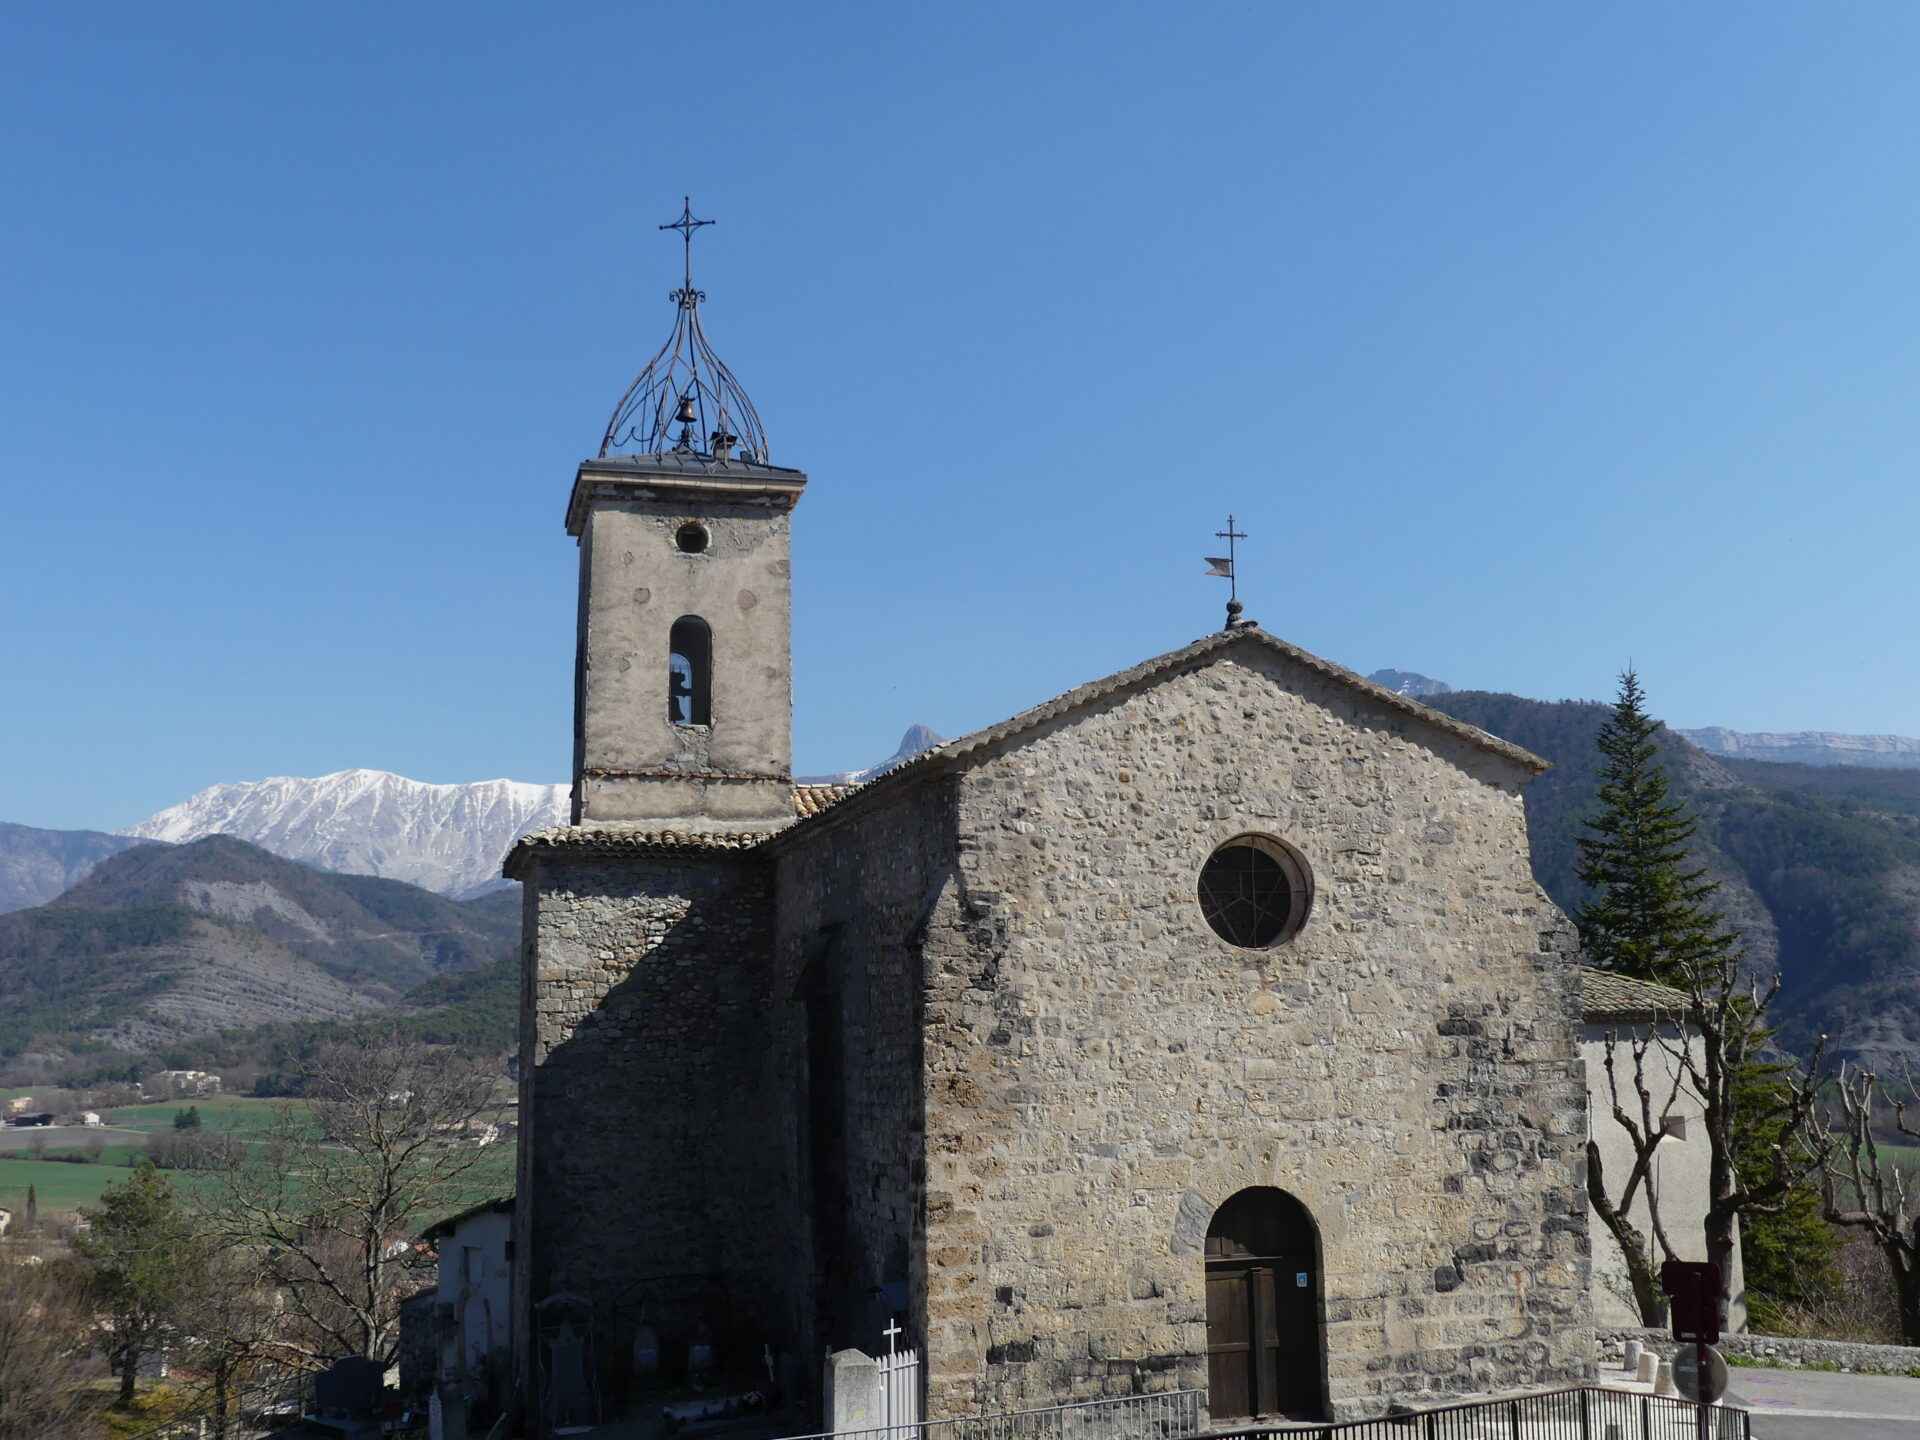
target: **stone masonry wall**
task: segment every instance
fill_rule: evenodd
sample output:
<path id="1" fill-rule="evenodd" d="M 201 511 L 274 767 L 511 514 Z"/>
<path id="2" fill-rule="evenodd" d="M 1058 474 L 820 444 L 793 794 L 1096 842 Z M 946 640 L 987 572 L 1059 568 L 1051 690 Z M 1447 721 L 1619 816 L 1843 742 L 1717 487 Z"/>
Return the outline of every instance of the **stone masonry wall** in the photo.
<path id="1" fill-rule="evenodd" d="M 1320 1230 L 1327 1406 L 1337 1420 L 1460 1394 L 1582 1379 L 1590 1373 L 1587 1216 L 1581 1178 L 1585 1117 L 1573 932 L 1531 879 L 1517 766 L 1250 646 L 1037 731 L 960 776 L 958 864 L 926 937 L 927 1316 L 931 1413 L 936 1416 L 1207 1384 L 1202 1242 L 1213 1210 L 1245 1186 L 1277 1185 L 1305 1203 Z M 1214 847 L 1245 831 L 1275 834 L 1305 854 L 1318 884 L 1311 918 L 1297 938 L 1271 951 L 1239 950 L 1214 937 L 1198 911 L 1195 877 Z"/>
<path id="2" fill-rule="evenodd" d="M 691 1326 L 703 1316 L 715 1330 L 725 1360 L 757 1361 L 760 1343 L 775 1337 L 766 1274 L 779 1239 L 766 1162 L 773 1128 L 764 1103 L 771 890 L 765 865 L 748 858 L 633 859 L 561 852 L 542 855 L 526 882 L 529 910 L 522 1003 L 520 1195 L 517 1217 L 518 1362 L 528 1361 L 527 1304 L 567 1290 L 594 1301 L 603 1388 L 617 1400 L 625 1385 L 635 1324 L 655 1324 L 668 1366 L 684 1358 Z"/>
<path id="3" fill-rule="evenodd" d="M 1743 1333 L 1725 1335 L 1714 1347 L 1725 1355 L 1766 1367 L 1884 1373 L 1920 1378 L 1920 1348 L 1901 1346 Z M 1628 1340 L 1636 1340 L 1662 1358 L 1673 1358 L 1683 1347 L 1668 1331 L 1642 1327 L 1603 1327 L 1596 1330 L 1596 1346 L 1612 1363 L 1619 1363 Z"/>
<path id="4" fill-rule="evenodd" d="M 811 1278 L 811 1303 L 798 1312 L 803 1356 L 852 1345 L 875 1354 L 892 1306 L 871 1287 L 912 1280 L 922 1265 L 921 1211 L 925 1173 L 920 1075 L 922 974 L 918 945 L 941 881 L 953 867 L 952 784 L 942 781 L 905 792 L 885 809 L 855 811 L 840 822 L 814 829 L 779 860 L 775 1033 L 776 1093 L 797 1098 L 782 1110 L 780 1152 L 789 1158 L 783 1204 L 810 1218 L 781 1267 Z M 838 1138 L 814 1133 L 821 1125 L 838 1126 Z"/>

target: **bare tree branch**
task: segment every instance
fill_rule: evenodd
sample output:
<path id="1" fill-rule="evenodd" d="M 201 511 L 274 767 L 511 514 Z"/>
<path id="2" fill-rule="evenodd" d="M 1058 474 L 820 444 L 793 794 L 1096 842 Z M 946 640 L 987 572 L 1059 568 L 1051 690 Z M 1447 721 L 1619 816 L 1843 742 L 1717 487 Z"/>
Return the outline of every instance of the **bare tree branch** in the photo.
<path id="1" fill-rule="evenodd" d="M 387 1365 L 398 1351 L 398 1302 L 419 1285 L 415 1272 L 422 1259 L 413 1241 L 425 1224 L 478 1199 L 494 1156 L 485 1144 L 498 1133 L 494 1072 L 483 1063 L 386 1035 L 328 1046 L 309 1064 L 303 1101 L 281 1106 L 273 1124 L 252 1144 L 234 1145 L 217 1177 L 219 1210 L 228 1236 L 268 1254 L 273 1278 L 313 1345 L 332 1356 L 358 1354 Z"/>

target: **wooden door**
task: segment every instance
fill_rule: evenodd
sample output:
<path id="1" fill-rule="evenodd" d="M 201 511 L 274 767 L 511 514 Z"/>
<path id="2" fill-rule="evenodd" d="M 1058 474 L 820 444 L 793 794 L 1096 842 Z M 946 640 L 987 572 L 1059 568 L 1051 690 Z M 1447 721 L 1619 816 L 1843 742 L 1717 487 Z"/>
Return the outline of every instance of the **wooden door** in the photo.
<path id="1" fill-rule="evenodd" d="M 1210 1413 L 1215 1420 L 1240 1417 L 1317 1415 L 1320 1404 L 1319 1286 L 1311 1223 L 1303 1208 L 1284 1192 L 1263 1188 L 1237 1194 L 1217 1212 L 1207 1240 L 1206 1278 Z"/>

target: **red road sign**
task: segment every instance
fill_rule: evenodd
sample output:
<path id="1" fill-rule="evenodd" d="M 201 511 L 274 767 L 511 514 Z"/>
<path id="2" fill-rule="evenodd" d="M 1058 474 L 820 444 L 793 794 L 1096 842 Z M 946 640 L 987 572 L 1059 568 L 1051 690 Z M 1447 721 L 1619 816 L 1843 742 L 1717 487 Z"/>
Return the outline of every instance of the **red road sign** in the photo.
<path id="1" fill-rule="evenodd" d="M 1720 1339 L 1724 1315 L 1723 1281 L 1719 1266 L 1710 1262 L 1690 1262 L 1670 1260 L 1662 1265 L 1660 1275 L 1662 1289 L 1671 1297 L 1671 1319 L 1674 1338 L 1684 1342 L 1711 1345 Z"/>

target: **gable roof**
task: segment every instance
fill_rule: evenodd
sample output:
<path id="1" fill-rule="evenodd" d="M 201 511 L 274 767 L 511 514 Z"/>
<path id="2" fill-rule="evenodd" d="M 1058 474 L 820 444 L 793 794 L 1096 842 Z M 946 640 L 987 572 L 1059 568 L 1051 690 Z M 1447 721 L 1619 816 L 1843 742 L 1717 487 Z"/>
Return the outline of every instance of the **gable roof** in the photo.
<path id="1" fill-rule="evenodd" d="M 866 796 L 883 795 L 928 773 L 957 768 L 988 750 L 1054 720 L 1237 647 L 1258 647 L 1311 671 L 1387 709 L 1397 711 L 1537 775 L 1552 767 L 1550 763 L 1521 747 L 1394 692 L 1362 676 L 1279 639 L 1256 626 L 1212 633 L 1183 647 L 1069 691 L 990 726 L 930 748 L 847 793 Z M 782 838 L 809 830 L 806 815 L 800 825 L 778 832 Z M 834 807 L 848 796 L 837 796 Z"/>
<path id="2" fill-rule="evenodd" d="M 470 1219 L 489 1213 L 512 1213 L 516 1204 L 516 1196 L 505 1196 L 483 1201 L 453 1215 L 444 1218 L 422 1231 L 420 1238 L 424 1240 L 433 1240 L 452 1235 L 459 1225 Z"/>
<path id="3" fill-rule="evenodd" d="M 1397 693 L 1255 627 L 1249 626 L 1237 630 L 1213 632 L 1183 647 L 1069 691 L 996 724 L 928 749 L 870 782 L 868 789 L 925 764 L 961 759 L 1127 689 L 1154 680 L 1238 645 L 1260 647 L 1359 694 L 1364 698 L 1413 718 L 1505 759 L 1536 774 L 1551 768 L 1550 763 L 1518 746 Z"/>
<path id="4" fill-rule="evenodd" d="M 1638 979 L 1590 966 L 1581 966 L 1582 1016 L 1587 1020 L 1626 1020 L 1683 1019 L 1690 1008 L 1690 999 L 1685 992 L 1665 985 Z"/>

